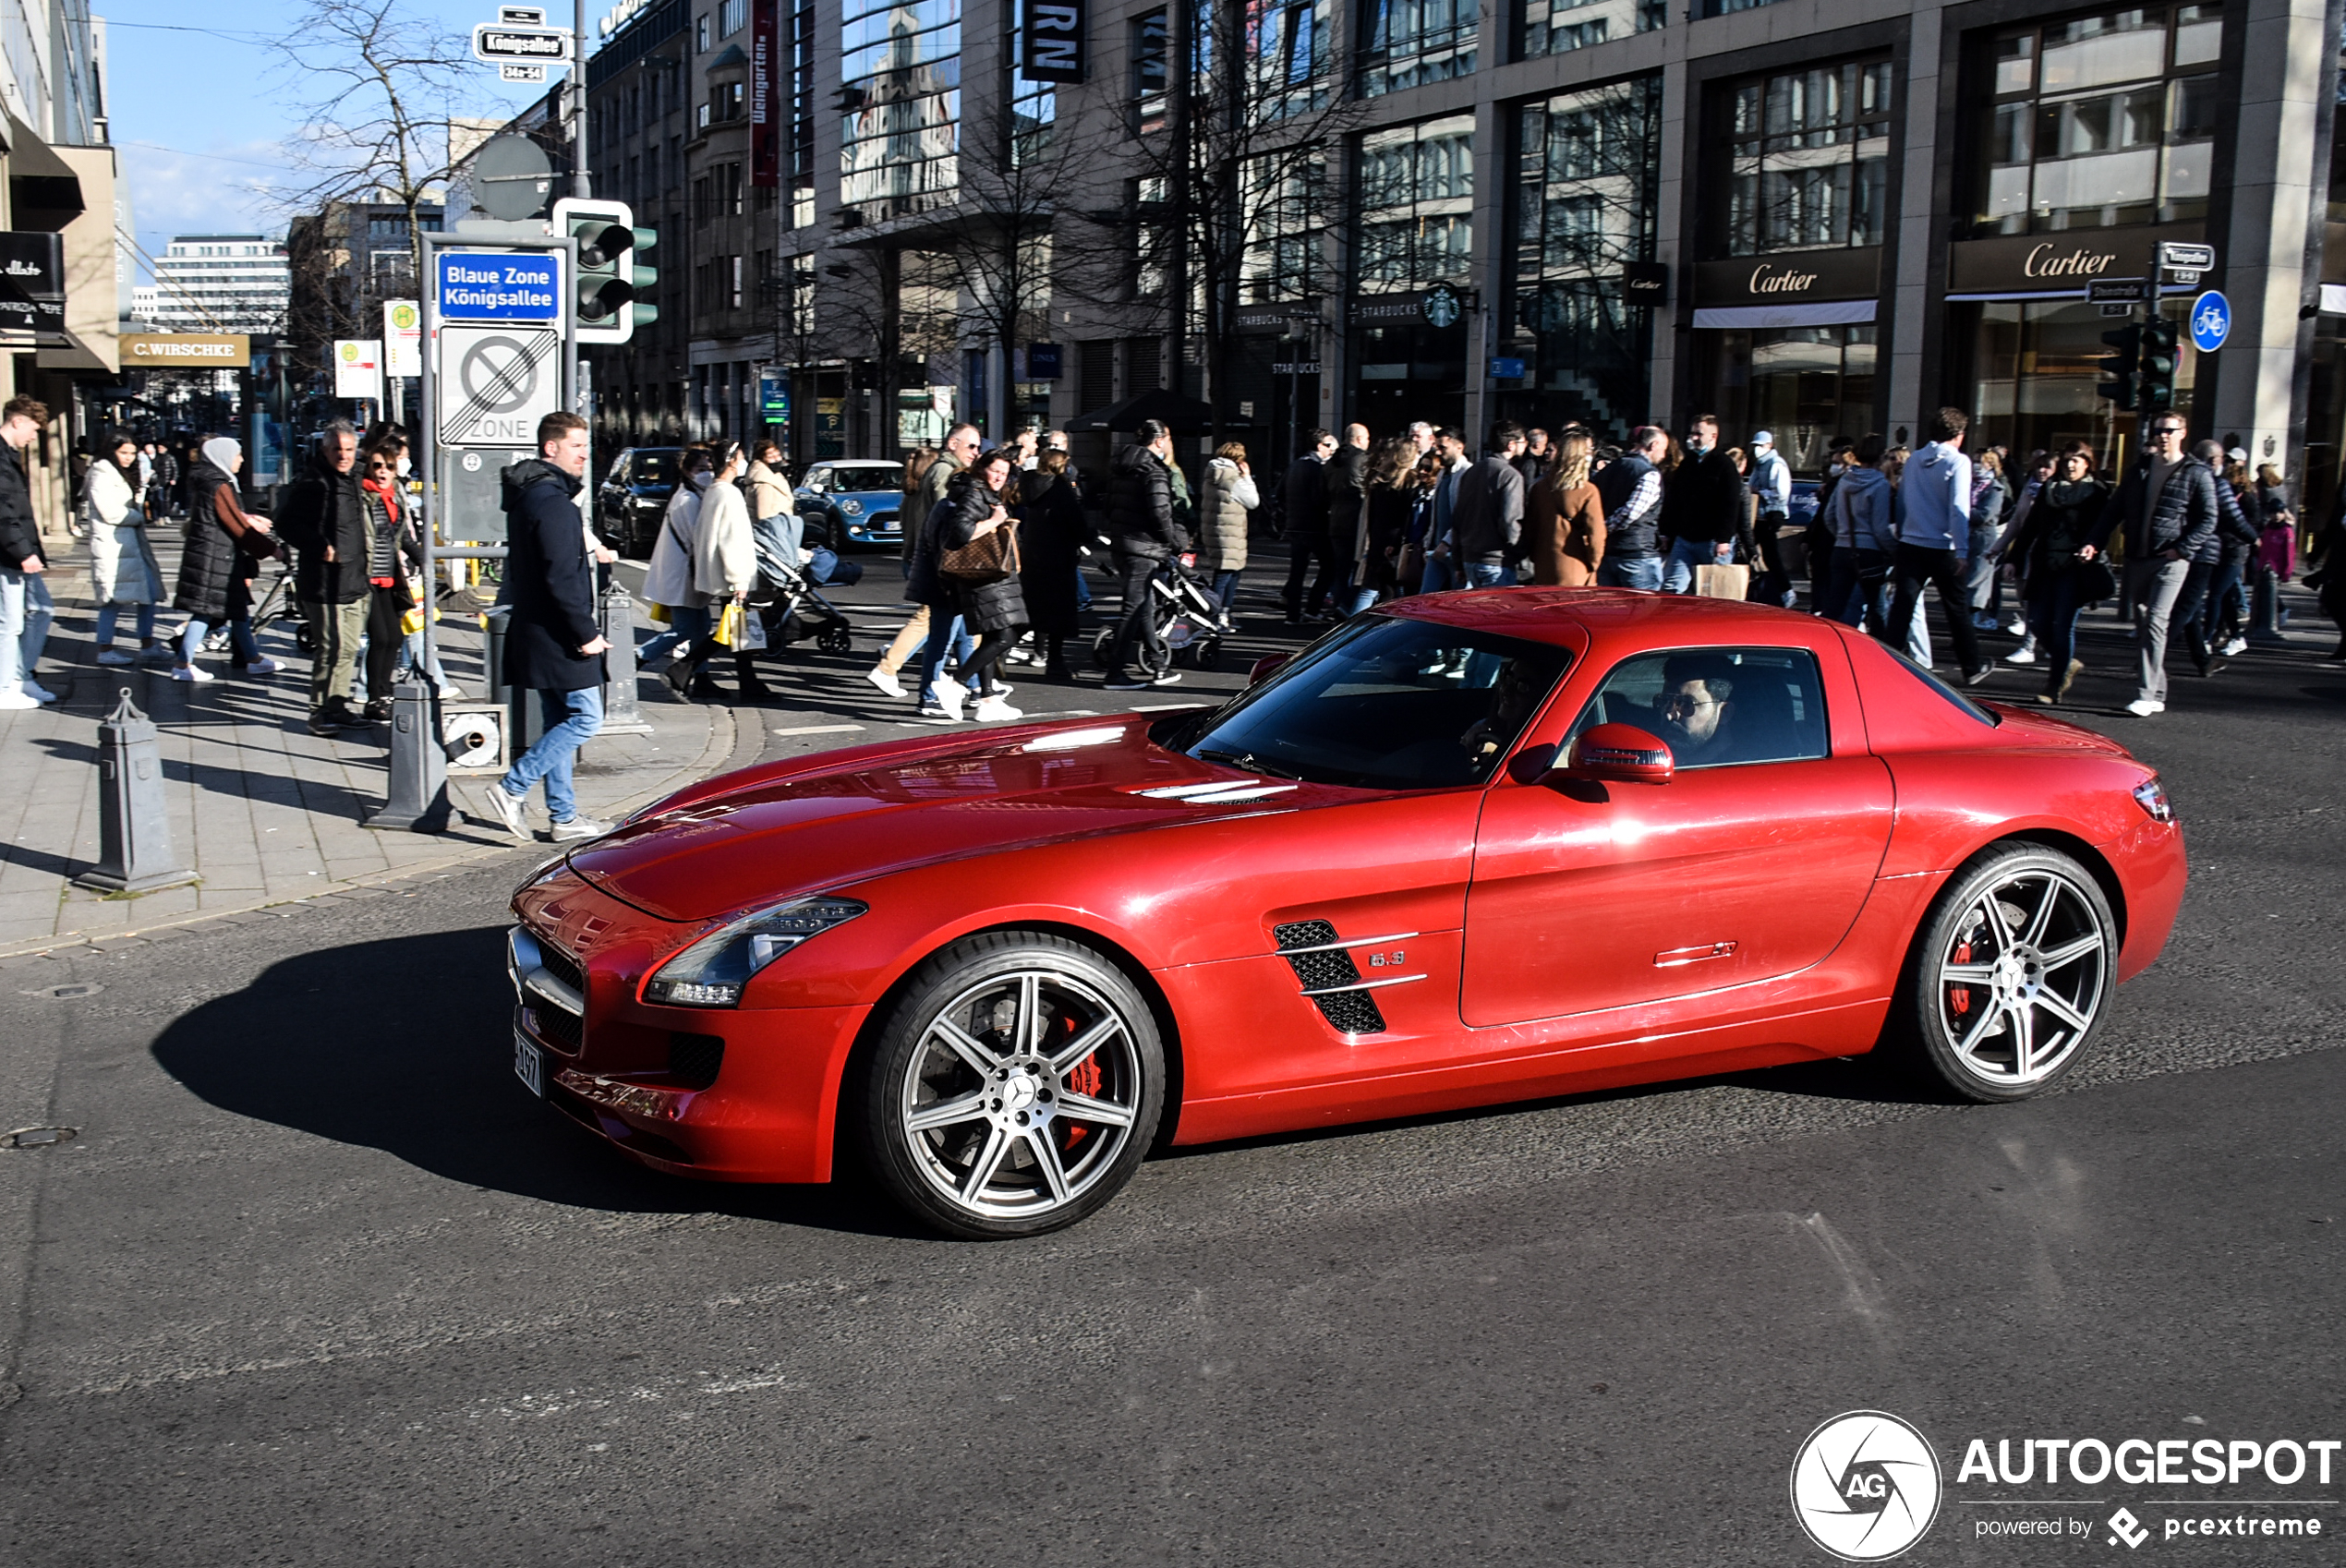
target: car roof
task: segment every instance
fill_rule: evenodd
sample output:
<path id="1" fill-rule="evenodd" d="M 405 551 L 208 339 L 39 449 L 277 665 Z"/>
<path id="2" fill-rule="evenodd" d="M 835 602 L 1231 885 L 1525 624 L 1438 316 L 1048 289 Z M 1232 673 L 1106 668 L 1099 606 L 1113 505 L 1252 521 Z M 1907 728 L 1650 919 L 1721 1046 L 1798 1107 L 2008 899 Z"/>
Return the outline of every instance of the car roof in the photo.
<path id="1" fill-rule="evenodd" d="M 1626 589 L 1498 586 L 1412 597 L 1381 607 L 1388 613 L 1564 646 L 1580 646 L 1592 638 L 1673 641 L 1689 636 L 1711 640 L 1748 635 L 1757 641 L 1802 640 L 1814 630 L 1814 618 L 1768 606 L 1735 600 Z"/>

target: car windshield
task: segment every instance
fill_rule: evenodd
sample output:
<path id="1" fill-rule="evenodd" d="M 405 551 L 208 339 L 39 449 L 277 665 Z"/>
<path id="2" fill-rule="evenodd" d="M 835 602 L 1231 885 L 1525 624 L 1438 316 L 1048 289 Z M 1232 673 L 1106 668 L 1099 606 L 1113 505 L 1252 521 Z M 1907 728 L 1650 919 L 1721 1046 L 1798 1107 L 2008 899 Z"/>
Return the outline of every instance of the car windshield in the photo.
<path id="1" fill-rule="evenodd" d="M 902 471 L 901 466 L 889 464 L 835 465 L 830 476 L 830 487 L 838 490 L 853 492 L 901 489 Z"/>
<path id="2" fill-rule="evenodd" d="M 1486 780 L 1566 671 L 1571 657 L 1564 648 L 1402 617 L 1370 615 L 1349 621 L 1226 707 L 1185 722 L 1167 736 L 1167 745 L 1200 758 L 1276 777 L 1368 789 L 1413 790 L 1477 785 Z"/>
<path id="3" fill-rule="evenodd" d="M 677 478 L 677 453 L 671 452 L 637 452 L 630 461 L 629 482 L 644 485 L 673 485 Z"/>

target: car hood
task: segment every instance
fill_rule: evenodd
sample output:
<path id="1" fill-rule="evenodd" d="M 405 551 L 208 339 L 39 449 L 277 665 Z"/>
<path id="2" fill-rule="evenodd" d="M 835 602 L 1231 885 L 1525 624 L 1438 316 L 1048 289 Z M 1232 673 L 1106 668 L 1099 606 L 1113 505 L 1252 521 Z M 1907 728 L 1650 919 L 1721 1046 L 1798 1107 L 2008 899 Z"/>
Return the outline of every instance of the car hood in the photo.
<path id="1" fill-rule="evenodd" d="M 570 855 L 570 864 L 587 881 L 649 914 L 672 921 L 705 921 L 804 894 L 841 888 L 912 867 L 1010 849 L 1137 831 L 1206 815 L 1290 811 L 1331 791 L 1206 764 L 1151 743 L 1143 716 L 1071 720 L 945 742 L 920 740 L 862 748 L 717 779 L 661 805 Z"/>

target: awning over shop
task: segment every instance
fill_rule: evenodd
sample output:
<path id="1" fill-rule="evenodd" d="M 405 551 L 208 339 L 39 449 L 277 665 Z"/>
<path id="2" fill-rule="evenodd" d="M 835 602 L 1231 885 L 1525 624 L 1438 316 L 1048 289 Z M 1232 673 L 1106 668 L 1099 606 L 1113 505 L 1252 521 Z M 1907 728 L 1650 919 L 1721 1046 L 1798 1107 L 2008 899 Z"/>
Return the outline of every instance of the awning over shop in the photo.
<path id="1" fill-rule="evenodd" d="M 1873 322 L 1876 319 L 1877 300 L 1866 299 L 1700 308 L 1694 310 L 1692 325 L 1696 330 L 1723 330 L 1833 325 Z"/>

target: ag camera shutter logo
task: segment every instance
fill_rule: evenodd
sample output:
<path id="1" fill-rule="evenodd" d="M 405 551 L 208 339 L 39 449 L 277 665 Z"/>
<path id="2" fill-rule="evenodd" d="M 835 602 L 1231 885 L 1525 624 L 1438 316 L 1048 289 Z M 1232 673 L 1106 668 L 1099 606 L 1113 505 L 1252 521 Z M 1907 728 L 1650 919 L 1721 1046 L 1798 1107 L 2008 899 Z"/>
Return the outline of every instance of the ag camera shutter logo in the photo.
<path id="1" fill-rule="evenodd" d="M 1817 1428 L 1800 1446 L 1792 1470 L 1790 1490 L 1795 1515 L 1809 1538 L 1825 1551 L 1847 1562 L 1873 1562 L 1897 1557 L 1923 1537 L 1934 1520 L 1941 1500 L 1941 1476 L 1935 1453 L 1917 1429 L 1899 1417 L 1880 1411 L 1859 1410 L 1835 1417 Z"/>

